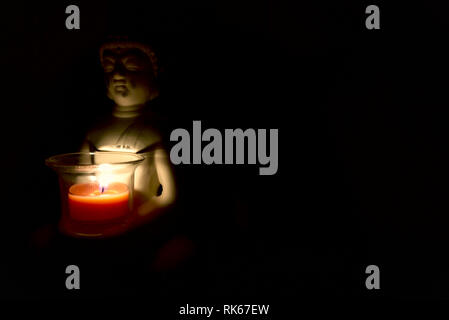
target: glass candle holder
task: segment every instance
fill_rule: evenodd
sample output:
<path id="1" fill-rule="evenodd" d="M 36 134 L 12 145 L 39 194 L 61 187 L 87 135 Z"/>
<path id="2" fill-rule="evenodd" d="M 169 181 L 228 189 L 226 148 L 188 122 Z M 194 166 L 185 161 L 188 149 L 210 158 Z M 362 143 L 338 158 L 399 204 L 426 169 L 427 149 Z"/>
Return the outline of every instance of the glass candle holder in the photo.
<path id="1" fill-rule="evenodd" d="M 60 230 L 69 235 L 85 237 L 105 236 L 109 234 L 117 233 L 126 226 L 127 221 L 133 211 L 134 181 L 134 170 L 145 158 L 134 153 L 118 152 L 100 152 L 88 153 L 80 152 L 58 155 L 46 159 L 46 164 L 58 173 L 62 211 L 60 223 Z"/>

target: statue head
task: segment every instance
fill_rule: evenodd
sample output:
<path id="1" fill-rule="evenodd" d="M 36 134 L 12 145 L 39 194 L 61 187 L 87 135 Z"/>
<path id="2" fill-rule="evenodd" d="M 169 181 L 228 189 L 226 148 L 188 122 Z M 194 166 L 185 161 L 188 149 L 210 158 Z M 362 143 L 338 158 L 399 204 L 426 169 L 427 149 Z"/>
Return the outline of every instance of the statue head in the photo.
<path id="1" fill-rule="evenodd" d="M 100 49 L 100 59 L 104 72 L 107 91 L 107 96 L 114 101 L 117 105 L 125 107 L 143 104 L 157 97 L 159 93 L 156 83 L 156 79 L 158 74 L 158 67 L 156 55 L 150 47 L 142 43 L 121 38 L 119 39 L 114 39 L 103 44 Z"/>

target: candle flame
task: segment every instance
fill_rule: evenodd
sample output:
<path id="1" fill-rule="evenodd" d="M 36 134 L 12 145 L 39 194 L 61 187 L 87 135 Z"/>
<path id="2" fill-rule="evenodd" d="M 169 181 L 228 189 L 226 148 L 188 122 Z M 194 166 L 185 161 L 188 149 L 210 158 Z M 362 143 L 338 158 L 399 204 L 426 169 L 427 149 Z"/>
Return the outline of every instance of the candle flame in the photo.
<path id="1" fill-rule="evenodd" d="M 108 187 L 108 183 L 103 179 L 99 179 L 99 190 L 100 194 L 102 194 L 106 191 Z"/>
<path id="2" fill-rule="evenodd" d="M 102 194 L 106 191 L 109 184 L 112 180 L 113 178 L 111 173 L 112 171 L 112 166 L 108 164 L 100 164 L 98 172 L 97 177 L 99 184 L 99 192 Z"/>

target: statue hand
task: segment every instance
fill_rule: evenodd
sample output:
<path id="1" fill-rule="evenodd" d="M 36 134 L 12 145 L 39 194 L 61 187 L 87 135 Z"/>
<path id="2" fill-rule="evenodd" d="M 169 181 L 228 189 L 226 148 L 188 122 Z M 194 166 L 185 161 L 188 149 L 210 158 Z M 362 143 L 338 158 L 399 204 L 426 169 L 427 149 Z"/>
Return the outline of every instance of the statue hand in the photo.
<path id="1" fill-rule="evenodd" d="M 146 216 L 151 215 L 160 209 L 161 207 L 157 196 L 153 196 L 153 197 L 143 203 L 137 208 L 137 212 L 139 216 L 145 217 Z"/>
<path id="2" fill-rule="evenodd" d="M 154 196 L 147 200 L 136 207 L 135 212 L 135 219 L 134 224 L 139 225 L 149 222 L 160 216 L 163 212 L 166 206 L 164 205 L 163 201 L 161 201 L 160 197 Z"/>

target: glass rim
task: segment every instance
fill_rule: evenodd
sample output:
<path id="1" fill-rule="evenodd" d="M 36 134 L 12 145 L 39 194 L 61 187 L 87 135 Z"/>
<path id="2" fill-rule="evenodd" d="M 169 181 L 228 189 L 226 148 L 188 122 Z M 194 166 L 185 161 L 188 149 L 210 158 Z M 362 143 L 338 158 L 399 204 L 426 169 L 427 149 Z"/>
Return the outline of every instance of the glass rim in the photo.
<path id="1" fill-rule="evenodd" d="M 134 153 L 129 152 L 103 151 L 98 151 L 96 152 L 81 152 L 67 153 L 56 155 L 50 157 L 45 160 L 45 164 L 50 167 L 56 169 L 70 169 L 74 170 L 78 169 L 91 170 L 98 169 L 103 164 L 109 164 L 113 166 L 119 166 L 136 165 L 143 161 L 146 158 L 144 156 Z M 120 160 L 116 161 L 101 163 L 74 163 L 77 157 L 86 156 L 101 156 L 99 155 L 118 156 L 127 157 L 127 159 Z M 69 159 L 74 160 L 70 164 Z"/>

